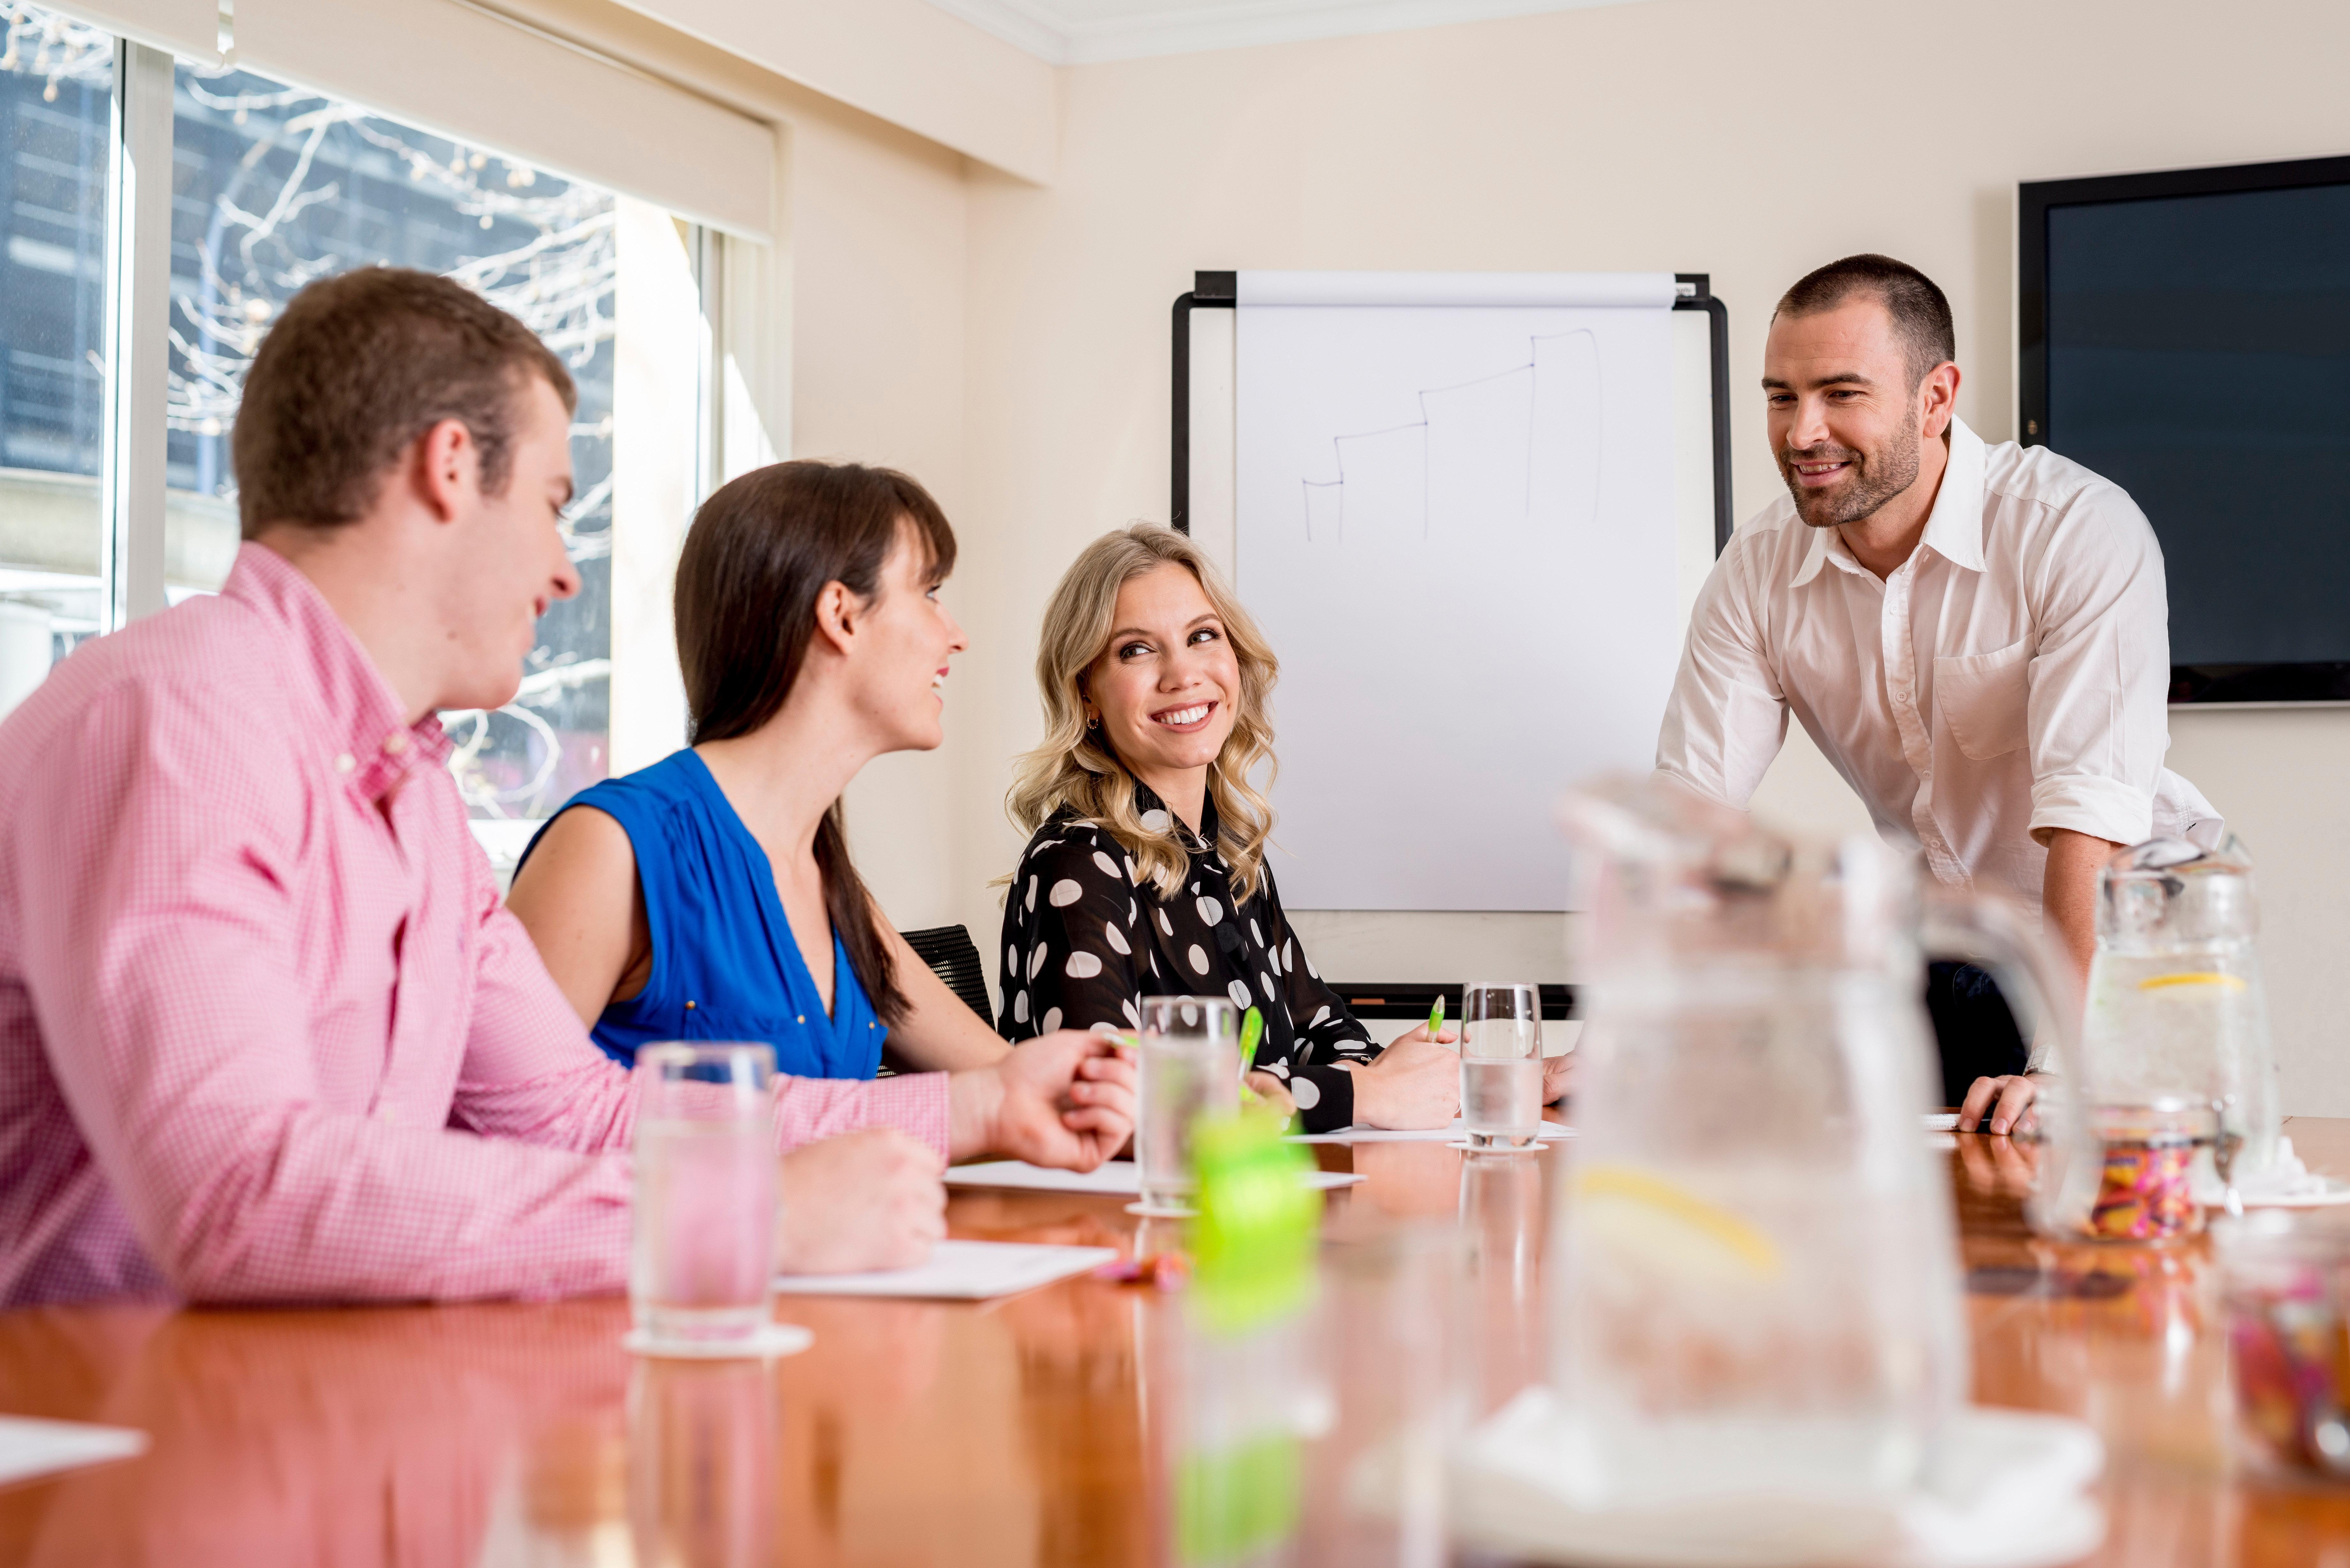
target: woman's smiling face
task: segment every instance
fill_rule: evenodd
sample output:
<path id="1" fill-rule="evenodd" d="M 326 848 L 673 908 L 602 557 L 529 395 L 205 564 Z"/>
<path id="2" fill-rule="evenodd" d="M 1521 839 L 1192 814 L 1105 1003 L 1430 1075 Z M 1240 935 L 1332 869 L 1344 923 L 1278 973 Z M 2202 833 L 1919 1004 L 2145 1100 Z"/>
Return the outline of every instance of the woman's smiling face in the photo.
<path id="1" fill-rule="evenodd" d="M 1156 777 L 1205 768 L 1217 758 L 1234 723 L 1241 683 L 1237 657 L 1211 602 L 1188 567 L 1170 561 L 1127 581 L 1118 591 L 1109 643 L 1084 678 L 1089 719 L 1097 716 L 1110 747 L 1131 770 L 1165 794 Z"/>

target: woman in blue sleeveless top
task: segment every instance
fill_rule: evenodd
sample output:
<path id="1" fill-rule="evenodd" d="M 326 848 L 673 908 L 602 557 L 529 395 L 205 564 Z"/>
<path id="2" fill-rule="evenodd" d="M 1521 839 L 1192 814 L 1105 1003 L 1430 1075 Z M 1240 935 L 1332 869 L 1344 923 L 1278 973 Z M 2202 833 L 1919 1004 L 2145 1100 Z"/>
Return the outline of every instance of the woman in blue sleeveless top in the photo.
<path id="1" fill-rule="evenodd" d="M 762 1040 L 775 1044 L 778 1071 L 800 1077 L 873 1078 L 886 1034 L 838 931 L 831 936 L 829 1007 L 785 914 L 768 856 L 737 814 L 709 767 L 690 747 L 627 777 L 606 780 L 575 795 L 564 809 L 593 808 L 613 820 L 626 836 L 635 864 L 647 943 L 639 988 L 620 987 L 591 1021 L 591 1034 L 607 1054 L 627 1064 L 640 1045 L 666 1040 Z M 531 846 L 548 837 L 552 821 Z"/>
<path id="2" fill-rule="evenodd" d="M 941 684 L 965 639 L 936 596 L 954 560 L 955 539 L 939 506 L 911 478 L 886 470 L 796 461 L 763 468 L 723 486 L 700 510 L 681 548 L 674 618 L 694 744 L 646 769 L 583 790 L 540 832 L 517 871 L 508 901 L 602 1049 L 626 1063 L 642 1044 L 667 1039 L 772 1042 L 781 1072 L 809 1077 L 872 1078 L 886 1045 L 907 1067 L 941 1071 L 989 1065 L 1008 1048 L 905 944 L 868 895 L 847 854 L 839 795 L 867 760 L 892 751 L 934 749 L 942 742 Z"/>

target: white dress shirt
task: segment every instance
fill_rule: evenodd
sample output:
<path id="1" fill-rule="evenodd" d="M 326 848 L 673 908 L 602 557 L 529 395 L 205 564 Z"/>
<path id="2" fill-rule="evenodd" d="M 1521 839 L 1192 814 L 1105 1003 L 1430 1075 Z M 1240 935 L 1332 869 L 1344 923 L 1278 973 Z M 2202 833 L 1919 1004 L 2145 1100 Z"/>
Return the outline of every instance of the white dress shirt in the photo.
<path id="1" fill-rule="evenodd" d="M 1837 529 L 1808 527 L 1783 494 L 1734 535 L 1701 592 L 1659 739 L 1657 767 L 1708 797 L 1743 810 L 1783 743 L 1790 710 L 1864 802 L 1887 842 L 1918 850 L 1944 883 L 2001 887 L 2038 908 L 2049 829 L 2068 829 L 2127 845 L 2167 834 L 2217 845 L 2223 825 L 2193 786 L 2164 768 L 2169 662 L 2164 569 L 2158 544 L 2139 509 L 2119 487 L 2047 449 L 1987 443 L 1954 419 L 1945 474 L 1918 548 L 1883 581 L 1853 558 Z"/>

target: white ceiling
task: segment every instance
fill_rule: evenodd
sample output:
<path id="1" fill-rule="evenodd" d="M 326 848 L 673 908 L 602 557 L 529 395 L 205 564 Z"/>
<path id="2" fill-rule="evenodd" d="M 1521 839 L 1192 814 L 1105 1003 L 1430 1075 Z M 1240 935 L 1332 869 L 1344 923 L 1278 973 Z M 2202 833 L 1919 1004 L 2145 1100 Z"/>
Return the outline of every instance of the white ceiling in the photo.
<path id="1" fill-rule="evenodd" d="M 1629 0 L 929 0 L 937 6 L 1053 65 L 1077 64 L 1432 26 L 1453 23 L 1626 3 Z"/>

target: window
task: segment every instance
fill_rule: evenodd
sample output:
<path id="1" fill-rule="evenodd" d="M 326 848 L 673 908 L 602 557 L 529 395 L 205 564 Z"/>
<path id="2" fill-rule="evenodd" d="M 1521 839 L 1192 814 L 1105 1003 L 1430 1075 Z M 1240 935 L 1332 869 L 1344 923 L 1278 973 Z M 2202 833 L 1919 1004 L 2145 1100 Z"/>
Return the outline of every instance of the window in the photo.
<path id="1" fill-rule="evenodd" d="M 718 241 L 642 200 L 563 177 L 493 148 L 452 140 L 298 83 L 182 60 L 22 0 L 0 0 L 0 711 L 19 702 L 77 643 L 112 624 L 130 584 L 172 602 L 221 587 L 240 546 L 231 440 L 249 359 L 287 299 L 316 278 L 371 264 L 420 267 L 456 278 L 531 326 L 570 368 L 580 394 L 572 435 L 577 493 L 567 526 L 583 591 L 543 618 L 516 701 L 497 711 L 443 714 L 457 750 L 451 767 L 492 861 L 510 867 L 535 823 L 612 769 L 615 651 L 622 668 L 623 766 L 651 762 L 684 738 L 661 582 L 723 430 L 696 264 Z M 171 188 L 113 178 L 151 152 L 168 90 Z M 169 272 L 168 299 L 109 299 L 125 263 Z M 710 133 L 763 152 L 769 142 L 686 100 Z M 630 592 L 616 618 L 612 577 L 617 520 Z M 124 438 L 164 431 L 160 472 L 151 445 Z M 127 367 L 119 386 L 107 361 L 110 341 Z M 116 146 L 117 134 L 144 138 L 135 154 Z"/>
<path id="2" fill-rule="evenodd" d="M 32 5 L 0 0 L 0 714 L 40 683 L 51 663 L 100 627 L 102 535 L 99 479 L 103 447 L 106 223 L 115 44 L 109 35 Z"/>
<path id="3" fill-rule="evenodd" d="M 457 278 L 530 325 L 565 360 L 579 386 L 573 452 L 579 497 L 571 510 L 571 545 L 583 591 L 543 618 L 518 699 L 501 711 L 443 715 L 458 750 L 452 764 L 473 816 L 490 821 L 539 819 L 608 770 L 617 203 L 612 194 L 246 71 L 205 71 L 182 64 L 175 75 L 168 415 L 167 586 L 173 597 L 218 587 L 233 563 L 239 535 L 229 443 L 248 358 L 286 300 L 312 279 L 377 263 L 426 269 Z"/>

